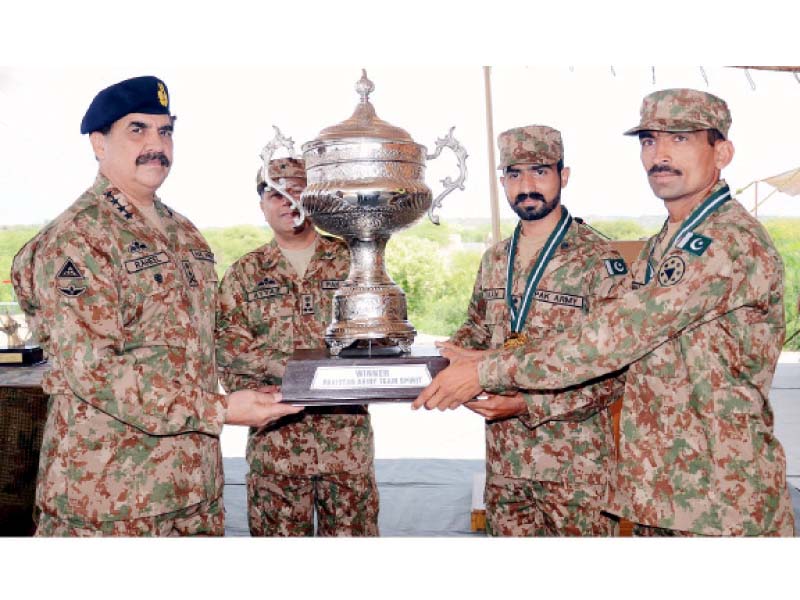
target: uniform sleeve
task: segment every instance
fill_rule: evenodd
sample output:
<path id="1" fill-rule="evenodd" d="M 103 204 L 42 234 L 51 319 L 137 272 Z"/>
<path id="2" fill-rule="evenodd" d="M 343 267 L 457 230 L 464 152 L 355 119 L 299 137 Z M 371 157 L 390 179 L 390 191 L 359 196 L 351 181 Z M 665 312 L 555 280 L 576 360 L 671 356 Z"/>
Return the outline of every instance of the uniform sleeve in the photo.
<path id="1" fill-rule="evenodd" d="M 763 283 L 775 278 L 775 261 L 766 255 L 766 249 L 755 246 L 746 252 L 738 248 L 724 248 L 722 242 L 715 253 L 711 247 L 707 256 L 693 258 L 684 253 L 675 254 L 680 260 L 676 269 L 664 274 L 665 286 L 657 278 L 649 286 L 630 291 L 620 297 L 599 301 L 590 320 L 579 327 L 570 328 L 548 339 L 539 341 L 536 347 L 526 346 L 510 351 L 491 353 L 478 366 L 480 383 L 488 390 L 505 390 L 511 388 L 521 388 L 530 390 L 561 389 L 623 369 L 686 329 L 715 319 L 729 311 L 743 308 L 764 313 L 768 310 L 770 287 Z M 751 253 L 761 254 L 760 258 L 752 258 Z"/>
<path id="2" fill-rule="evenodd" d="M 179 340 L 170 340 L 162 331 L 149 332 L 146 339 L 133 340 L 123 321 L 116 266 L 102 240 L 72 233 L 65 234 L 54 240 L 52 253 L 37 260 L 37 289 L 42 298 L 42 304 L 55 307 L 48 325 L 51 351 L 57 362 L 63 382 L 75 396 L 118 420 L 152 435 L 171 435 L 189 432 L 200 432 L 216 436 L 221 432 L 228 403 L 224 396 L 202 389 L 194 375 L 186 370 L 186 351 Z"/>
<path id="3" fill-rule="evenodd" d="M 597 379 L 554 392 L 522 393 L 528 408 L 528 414 L 520 418 L 528 428 L 534 428 L 548 421 L 555 420 L 582 421 L 606 407 L 621 397 L 625 386 L 625 369 L 619 372 L 603 376 Z M 628 269 L 614 271 L 613 267 L 624 261 L 618 253 L 611 251 L 606 258 L 596 262 L 589 273 L 586 288 L 589 292 L 589 306 L 591 312 L 599 304 L 624 295 L 631 287 L 631 275 Z M 592 318 L 592 313 L 587 318 Z"/>
<path id="4" fill-rule="evenodd" d="M 224 388 L 229 392 L 241 389 L 253 389 L 280 381 L 288 355 L 260 342 L 248 317 L 245 287 L 242 282 L 243 277 L 236 263 L 223 276 L 219 289 L 216 322 L 216 356 L 219 375 Z"/>
<path id="5" fill-rule="evenodd" d="M 487 307 L 483 292 L 483 264 L 486 259 L 486 254 L 479 267 L 474 285 L 471 299 L 467 311 L 467 319 L 451 337 L 450 341 L 460 347 L 475 349 L 484 349 L 488 347 L 492 336 L 492 331 L 486 323 L 486 311 Z"/>

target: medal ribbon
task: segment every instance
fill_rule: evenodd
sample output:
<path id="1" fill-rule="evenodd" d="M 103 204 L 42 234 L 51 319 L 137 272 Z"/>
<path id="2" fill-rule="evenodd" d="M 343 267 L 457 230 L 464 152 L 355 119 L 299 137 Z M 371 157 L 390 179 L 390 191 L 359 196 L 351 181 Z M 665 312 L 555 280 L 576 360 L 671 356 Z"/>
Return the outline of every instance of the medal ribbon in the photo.
<path id="1" fill-rule="evenodd" d="M 514 261 L 517 251 L 518 240 L 521 232 L 521 221 L 516 227 L 509 247 L 506 280 L 506 300 L 511 316 L 511 329 L 513 333 L 519 333 L 523 327 L 538 285 L 550 260 L 564 238 L 573 220 L 566 208 L 562 206 L 562 215 L 557 225 L 548 238 L 528 276 L 525 290 L 520 302 L 519 312 L 513 305 L 512 291 L 513 287 L 513 271 Z"/>
<path id="2" fill-rule="evenodd" d="M 731 198 L 730 189 L 726 183 L 719 190 L 712 194 L 695 209 L 686 220 L 681 228 L 676 232 L 663 252 L 661 257 L 662 259 L 674 245 L 689 237 L 693 234 L 693 230 L 703 222 L 717 209 L 725 202 Z M 649 283 L 655 274 L 655 270 L 653 266 L 653 256 L 657 244 L 654 243 L 648 258 L 645 280 L 645 284 Z"/>

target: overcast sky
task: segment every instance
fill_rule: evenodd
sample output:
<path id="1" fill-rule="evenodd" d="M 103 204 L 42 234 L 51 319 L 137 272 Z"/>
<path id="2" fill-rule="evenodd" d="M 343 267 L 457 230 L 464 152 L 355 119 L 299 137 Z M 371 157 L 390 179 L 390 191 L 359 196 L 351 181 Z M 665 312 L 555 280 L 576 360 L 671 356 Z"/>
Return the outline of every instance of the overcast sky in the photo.
<path id="1" fill-rule="evenodd" d="M 65 39 L 62 43 L 31 44 L 30 36 L 0 48 L 0 224 L 42 223 L 56 216 L 92 183 L 97 167 L 87 137 L 79 135 L 79 123 L 93 96 L 103 87 L 127 77 L 154 74 L 165 79 L 177 117 L 174 168 L 159 193 L 163 200 L 203 227 L 262 222 L 253 188 L 260 150 L 272 136 L 272 124 L 294 139 L 297 151 L 322 130 L 351 116 L 359 98 L 353 90 L 362 66 L 377 87 L 371 97 L 379 118 L 406 129 L 416 141 L 432 149 L 435 139 L 455 125 L 455 135 L 469 151 L 466 190 L 452 193 L 444 202 L 441 218 L 488 217 L 491 180 L 498 175 L 493 165 L 489 168 L 482 64 L 497 65 L 491 68 L 495 143 L 497 134 L 515 125 L 548 124 L 563 131 L 567 164 L 572 167 L 572 177 L 562 199 L 576 216 L 664 215 L 663 204 L 650 193 L 639 159 L 636 139 L 622 136 L 623 131 L 635 124 L 643 95 L 667 87 L 692 87 L 716 93 L 729 103 L 734 121 L 729 135 L 737 150 L 730 167 L 724 173 L 734 191 L 758 180 L 800 166 L 800 82 L 792 74 L 750 71 L 715 66 L 732 62 L 748 64 L 747 57 L 695 54 L 681 46 L 681 34 L 666 36 L 676 51 L 665 56 L 663 38 L 656 45 L 646 36 L 653 60 L 636 52 L 642 33 L 632 34 L 633 52 L 615 46 L 612 31 L 601 47 L 588 36 L 584 49 L 566 41 L 550 52 L 497 52 L 506 42 L 503 23 L 510 28 L 515 21 L 494 15 L 500 24 L 473 44 L 463 38 L 480 29 L 480 19 L 441 25 L 443 40 L 433 40 L 423 25 L 417 42 L 387 52 L 392 36 L 364 36 L 362 45 L 354 44 L 354 29 L 342 23 L 339 36 L 323 37 L 321 31 L 338 31 L 336 25 L 302 24 L 290 47 L 282 44 L 269 10 L 239 23 L 246 44 L 244 52 L 235 45 L 243 41 L 222 24 L 209 36 L 214 17 L 198 9 L 196 31 L 185 30 L 185 14 L 168 8 L 153 12 L 170 22 L 162 40 L 150 35 L 141 46 L 131 43 L 134 37 L 81 33 L 81 17 L 98 20 L 100 12 L 84 14 L 51 4 L 37 40 Z M 455 160 L 447 150 L 429 165 L 426 180 L 436 194 L 440 188 L 439 179 L 456 173 Z M 776 194 L 764 206 L 760 214 L 800 216 L 800 200 Z M 102 22 L 124 21 L 129 10 L 91 1 L 88 4 L 110 17 Z M 767 64 L 799 64 L 797 53 L 766 57 Z M 536 21 L 530 44 L 532 50 L 539 48 L 541 25 Z M 401 14 L 400 23 L 408 34 L 416 22 Z M 746 206 L 753 206 L 753 187 L 740 195 Z M 513 218 L 501 193 L 501 217 Z M 72 29 L 58 28 L 60 18 L 72 23 Z M 172 22 L 182 22 L 184 28 L 173 34 Z M 761 197 L 773 190 L 762 184 L 759 191 Z M 415 1 L 405 4 L 410 11 L 421 6 Z M 462 33 L 449 39 L 449 28 Z M 14 27 L 7 34 L 20 36 Z"/>

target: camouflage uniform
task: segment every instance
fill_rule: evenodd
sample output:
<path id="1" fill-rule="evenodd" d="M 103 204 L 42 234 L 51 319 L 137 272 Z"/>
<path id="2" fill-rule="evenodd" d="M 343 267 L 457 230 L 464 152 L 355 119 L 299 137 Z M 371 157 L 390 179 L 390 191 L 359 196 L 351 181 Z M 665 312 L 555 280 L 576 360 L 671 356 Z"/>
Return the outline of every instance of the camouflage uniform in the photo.
<path id="1" fill-rule="evenodd" d="M 642 525 L 704 535 L 793 535 L 793 516 L 787 488 L 785 453 L 773 433 L 773 414 L 767 397 L 784 336 L 783 264 L 764 227 L 730 196 L 725 180 L 720 180 L 707 198 L 686 221 L 664 254 L 647 258 L 666 230 L 650 240 L 632 269 L 635 290 L 598 306 L 588 321 L 531 345 L 485 358 L 479 365 L 479 379 L 485 389 L 557 389 L 577 384 L 628 366 L 621 417 L 620 460 L 610 489 L 609 511 Z M 714 97 L 700 92 L 667 91 L 648 96 L 642 111 L 642 125 L 629 131 L 663 128 L 674 120 L 678 126 L 695 130 L 716 128 L 726 137 L 731 118 Z M 693 221 L 694 216 L 705 210 L 704 219 Z"/>
<path id="2" fill-rule="evenodd" d="M 547 413 L 486 422 L 487 485 L 486 490 L 487 532 L 493 535 L 609 535 L 611 521 L 600 513 L 613 457 L 612 421 L 606 406 L 622 392 L 622 382 L 610 376 L 600 382 L 563 392 L 533 396 L 525 394 L 527 404 L 547 407 Z M 531 339 L 539 339 L 585 320 L 601 299 L 617 295 L 629 287 L 625 262 L 607 243 L 585 225 L 573 221 L 545 269 L 521 333 Z M 482 258 L 466 321 L 450 340 L 457 345 L 474 349 L 501 348 L 512 335 L 510 314 L 506 299 L 507 267 L 511 237 L 490 248 Z M 554 129 L 528 126 L 500 134 L 501 168 L 517 163 L 556 164 L 563 156 L 560 134 Z M 516 255 L 512 292 L 516 307 L 525 291 L 527 277 L 535 263 L 522 264 Z"/>
<path id="3" fill-rule="evenodd" d="M 318 513 L 318 533 L 323 536 L 346 535 L 353 536 L 378 535 L 378 492 L 375 479 L 373 434 L 366 406 L 328 408 L 312 407 L 258 431 L 251 429 L 247 444 L 248 478 L 248 514 L 251 535 L 314 535 L 314 506 Z M 349 252 L 344 242 L 320 235 L 306 273 L 301 280 L 285 258 L 275 240 L 246 255 L 233 264 L 221 281 L 217 318 L 217 356 L 222 382 L 228 391 L 280 383 L 287 361 L 294 350 L 320 348 L 323 343 L 325 330 L 331 319 L 333 294 L 349 272 Z"/>
<path id="4" fill-rule="evenodd" d="M 145 221 L 138 210 L 100 174 L 92 187 L 22 248 L 14 260 L 12 274 L 15 291 L 34 331 L 53 365 L 43 379 L 43 390 L 51 396 L 41 453 L 36 502 L 43 513 L 41 536 L 85 533 L 160 534 L 166 521 L 193 517 L 194 525 L 176 528 L 185 533 L 223 534 L 222 511 L 223 477 L 219 439 L 226 408 L 225 397 L 216 393 L 217 380 L 213 352 L 214 316 L 217 283 L 213 256 L 202 236 L 188 220 L 156 200 L 154 204 L 166 231 L 166 236 Z"/>

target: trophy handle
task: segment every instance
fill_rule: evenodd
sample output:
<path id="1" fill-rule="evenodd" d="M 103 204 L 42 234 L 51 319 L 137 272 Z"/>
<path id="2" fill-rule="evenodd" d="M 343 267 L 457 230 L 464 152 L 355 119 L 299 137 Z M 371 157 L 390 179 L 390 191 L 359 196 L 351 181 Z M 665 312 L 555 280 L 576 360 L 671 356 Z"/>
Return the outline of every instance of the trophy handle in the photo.
<path id="1" fill-rule="evenodd" d="M 299 214 L 294 220 L 294 224 L 299 227 L 305 219 L 306 213 L 303 207 L 279 185 L 270 178 L 269 173 L 269 163 L 273 155 L 278 149 L 282 147 L 288 150 L 290 159 L 295 156 L 293 139 L 283 136 L 281 132 L 277 126 L 273 125 L 275 131 L 275 135 L 273 139 L 265 145 L 260 154 L 263 162 L 262 169 L 262 176 L 264 180 L 269 186 L 277 191 L 285 198 L 289 201 L 293 210 L 297 210 Z"/>
<path id="2" fill-rule="evenodd" d="M 464 191 L 464 183 L 467 173 L 466 164 L 467 152 L 460 142 L 453 137 L 453 131 L 455 127 L 451 127 L 447 136 L 436 139 L 436 151 L 432 154 L 426 156 L 426 160 L 432 160 L 438 157 L 444 147 L 450 148 L 455 154 L 458 160 L 459 172 L 459 176 L 455 181 L 448 177 L 440 181 L 445 188 L 432 202 L 428 215 L 431 221 L 435 224 L 439 225 L 439 216 L 434 214 L 434 211 L 440 207 L 444 197 L 457 188 Z"/>

